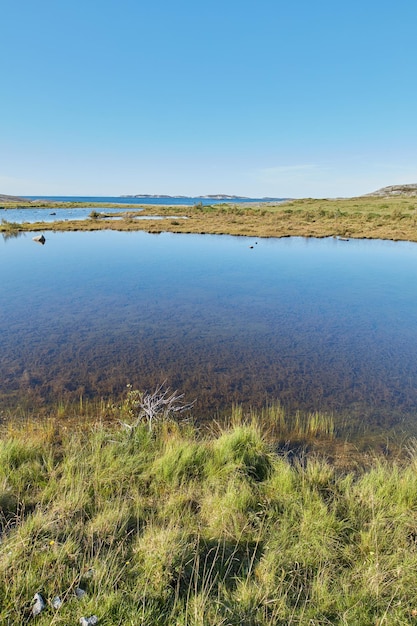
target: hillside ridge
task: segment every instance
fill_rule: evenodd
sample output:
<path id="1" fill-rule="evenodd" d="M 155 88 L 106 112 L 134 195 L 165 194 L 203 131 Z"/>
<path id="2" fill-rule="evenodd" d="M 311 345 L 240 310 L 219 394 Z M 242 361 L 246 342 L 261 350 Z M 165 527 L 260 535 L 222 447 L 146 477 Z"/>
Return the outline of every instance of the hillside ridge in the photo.
<path id="1" fill-rule="evenodd" d="M 398 196 L 412 197 L 417 196 L 417 183 L 411 183 L 413 184 L 394 185 L 388 186 L 368 194 L 364 194 L 367 196 L 379 196 L 383 197 Z"/>
<path id="2" fill-rule="evenodd" d="M 15 196 L 4 194 L 0 194 L 0 201 L 7 202 L 26 202 L 29 200 L 16 196 Z"/>

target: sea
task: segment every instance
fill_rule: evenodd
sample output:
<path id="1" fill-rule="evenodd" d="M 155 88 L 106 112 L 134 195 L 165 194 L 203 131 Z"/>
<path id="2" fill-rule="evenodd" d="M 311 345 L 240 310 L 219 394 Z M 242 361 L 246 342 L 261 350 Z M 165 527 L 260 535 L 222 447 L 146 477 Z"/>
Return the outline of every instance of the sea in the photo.
<path id="1" fill-rule="evenodd" d="M 268 202 L 281 202 L 287 200 L 287 198 L 274 198 L 270 197 L 264 198 L 253 198 L 239 197 L 221 198 L 182 196 L 163 196 L 147 196 L 132 197 L 122 196 L 28 196 L 21 196 L 29 200 L 42 200 L 54 202 L 109 203 L 128 204 L 138 204 L 183 205 L 192 206 L 196 204 L 210 205 L 226 203 Z"/>

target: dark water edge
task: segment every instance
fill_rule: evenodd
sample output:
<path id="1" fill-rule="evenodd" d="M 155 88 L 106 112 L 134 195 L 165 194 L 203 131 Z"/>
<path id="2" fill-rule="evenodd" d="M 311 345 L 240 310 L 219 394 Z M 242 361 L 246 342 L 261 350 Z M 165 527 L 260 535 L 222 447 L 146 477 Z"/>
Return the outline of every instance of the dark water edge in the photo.
<path id="1" fill-rule="evenodd" d="M 126 394 L 126 384 L 150 391 L 163 382 L 185 394 L 186 401 L 195 401 L 194 415 L 203 420 L 216 418 L 237 404 L 256 409 L 278 401 L 290 411 L 320 411 L 334 414 L 347 433 L 382 432 L 415 433 L 417 406 L 417 311 L 415 291 L 417 276 L 417 246 L 413 244 L 287 240 L 256 241 L 250 238 L 107 232 L 51 234 L 43 248 L 32 242 L 30 235 L 5 242 L 1 249 L 2 270 L 0 324 L 1 333 L 0 394 L 2 411 L 46 411 L 58 402 L 78 404 L 81 398 L 120 402 Z"/>

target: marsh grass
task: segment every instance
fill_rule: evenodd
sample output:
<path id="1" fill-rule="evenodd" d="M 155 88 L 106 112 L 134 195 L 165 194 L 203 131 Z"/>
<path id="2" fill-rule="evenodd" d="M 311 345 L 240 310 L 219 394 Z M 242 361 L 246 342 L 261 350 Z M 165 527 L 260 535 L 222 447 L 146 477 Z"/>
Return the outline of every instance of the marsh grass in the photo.
<path id="1" fill-rule="evenodd" d="M 19 236 L 21 228 L 20 224 L 15 222 L 11 222 L 1 218 L 0 225 L 0 231 L 2 234 L 4 239 L 7 240 L 7 239 Z"/>
<path id="2" fill-rule="evenodd" d="M 67 208 L 79 206 L 91 206 L 93 215 L 98 213 L 96 209 L 126 208 L 126 218 L 118 220 L 105 219 L 112 216 L 111 211 L 101 215 L 99 219 L 16 225 L 17 232 L 47 230 L 72 231 L 110 229 L 123 231 L 140 230 L 156 233 L 164 231 L 180 233 L 230 234 L 260 237 L 284 237 L 288 236 L 362 238 L 417 241 L 417 225 L 416 198 L 404 196 L 382 198 L 375 196 L 366 196 L 356 198 L 334 199 L 303 199 L 277 203 L 272 202 L 256 203 L 183 206 L 155 205 L 103 205 L 99 203 L 82 204 L 72 203 L 51 203 L 46 206 L 53 208 Z M 180 209 L 186 220 L 156 220 L 155 216 L 171 216 Z M 0 223 L 0 233 L 11 232 L 8 224 Z M 141 215 L 141 220 L 134 220 L 135 215 Z"/>
<path id="3" fill-rule="evenodd" d="M 189 423 L 157 423 L 152 431 L 143 423 L 129 433 L 117 423 L 89 422 L 76 427 L 61 420 L 10 422 L 3 427 L 0 443 L 0 624 L 23 624 L 31 620 L 31 598 L 39 591 L 48 603 L 35 622 L 41 625 L 77 623 L 82 615 L 97 614 L 100 624 L 266 625 L 287 624 L 414 624 L 417 601 L 415 574 L 417 567 L 417 443 L 409 441 L 402 460 L 390 461 L 374 455 L 364 470 L 355 466 L 342 471 L 316 452 L 294 457 L 279 451 L 278 440 L 294 428 L 298 436 L 329 437 L 328 423 L 316 415 L 292 421 L 279 406 L 267 408 L 262 416 L 235 408 L 228 423 L 197 429 Z M 53 609 L 51 601 L 58 594 L 63 601 L 60 609 Z M 76 597 L 77 587 L 87 592 L 81 600 Z"/>

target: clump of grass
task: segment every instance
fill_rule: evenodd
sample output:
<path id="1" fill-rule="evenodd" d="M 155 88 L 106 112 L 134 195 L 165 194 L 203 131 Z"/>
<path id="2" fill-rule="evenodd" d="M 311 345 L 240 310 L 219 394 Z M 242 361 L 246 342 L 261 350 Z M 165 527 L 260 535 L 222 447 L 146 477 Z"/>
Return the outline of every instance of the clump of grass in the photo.
<path id="1" fill-rule="evenodd" d="M 17 233 L 21 229 L 22 225 L 18 223 L 14 222 L 11 222 L 4 219 L 1 219 L 0 226 L 0 231 L 4 233 L 5 234 L 13 235 Z"/>
<path id="2" fill-rule="evenodd" d="M 152 473 L 160 480 L 172 485 L 179 486 L 194 480 L 202 480 L 207 474 L 207 461 L 210 454 L 209 447 L 202 442 L 193 441 L 185 438 L 175 438 L 168 443 L 164 452 L 154 463 L 152 469 Z"/>
<path id="3" fill-rule="evenodd" d="M 247 425 L 256 426 L 271 439 L 276 442 L 293 441 L 304 441 L 308 442 L 320 439 L 330 441 L 334 439 L 336 434 L 336 426 L 334 418 L 332 414 L 320 412 L 309 412 L 305 413 L 298 411 L 291 413 L 287 410 L 279 403 L 272 403 L 257 411 L 250 412 L 245 416 L 241 406 L 234 406 L 232 410 L 231 420 L 234 425 Z"/>
<path id="4" fill-rule="evenodd" d="M 257 428 L 253 426 L 237 426 L 230 430 L 222 433 L 219 438 L 213 442 L 213 448 L 214 454 L 211 463 L 211 471 L 217 474 L 222 474 L 228 476 L 237 473 L 242 476 L 259 481 L 265 480 L 268 476 L 272 468 L 271 459 L 267 444 L 262 438 Z"/>

